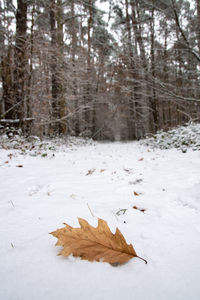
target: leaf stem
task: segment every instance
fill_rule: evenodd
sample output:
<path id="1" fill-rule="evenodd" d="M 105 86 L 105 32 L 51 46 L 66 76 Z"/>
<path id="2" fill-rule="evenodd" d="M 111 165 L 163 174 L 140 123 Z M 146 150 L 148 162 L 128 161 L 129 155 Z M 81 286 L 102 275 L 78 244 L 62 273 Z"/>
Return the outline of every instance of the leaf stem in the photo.
<path id="1" fill-rule="evenodd" d="M 144 261 L 145 263 L 146 264 L 147 264 L 147 260 L 146 260 L 143 258 L 139 256 L 135 256 L 138 258 Z"/>

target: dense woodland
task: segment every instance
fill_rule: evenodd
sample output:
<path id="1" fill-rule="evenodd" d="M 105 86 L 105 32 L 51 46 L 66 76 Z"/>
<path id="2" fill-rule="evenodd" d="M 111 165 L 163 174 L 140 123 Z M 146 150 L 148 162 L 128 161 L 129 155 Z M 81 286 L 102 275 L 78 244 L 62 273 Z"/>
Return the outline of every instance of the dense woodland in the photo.
<path id="1" fill-rule="evenodd" d="M 0 0 L 0 124 L 19 127 L 25 135 L 51 136 L 68 135 L 90 137 L 95 139 L 128 140 L 138 139 L 162 129 L 166 130 L 172 127 L 192 121 L 200 122 L 200 0 L 109 0 L 105 1 L 85 0 Z"/>

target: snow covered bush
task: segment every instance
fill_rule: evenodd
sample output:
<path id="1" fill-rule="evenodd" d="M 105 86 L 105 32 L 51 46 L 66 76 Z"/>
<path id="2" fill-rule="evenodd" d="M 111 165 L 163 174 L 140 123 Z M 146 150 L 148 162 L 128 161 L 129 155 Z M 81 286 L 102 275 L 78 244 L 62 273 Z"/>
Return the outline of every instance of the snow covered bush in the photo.
<path id="1" fill-rule="evenodd" d="M 66 149 L 74 150 L 78 147 L 88 146 L 96 143 L 92 139 L 79 137 L 75 137 L 67 136 L 64 138 L 59 138 L 45 139 L 41 140 L 38 136 L 32 136 L 24 137 L 23 135 L 10 131 L 12 130 L 7 131 L 3 130 L 0 134 L 0 148 L 5 149 L 13 149 L 20 150 L 22 155 L 28 154 L 32 156 L 36 156 L 40 155 L 45 158 L 48 154 L 52 154 L 52 152 L 63 151 L 68 150 Z"/>
<path id="2" fill-rule="evenodd" d="M 147 137 L 145 140 L 141 141 L 142 144 L 148 146 L 152 148 L 167 149 L 173 148 L 177 148 L 183 151 L 184 152 L 186 152 L 189 147 L 193 150 L 200 150 L 200 124 L 196 124 L 192 123 L 191 124 L 184 126 L 178 127 L 170 130 L 166 132 L 162 131 L 160 131 L 156 134 L 151 137 Z"/>

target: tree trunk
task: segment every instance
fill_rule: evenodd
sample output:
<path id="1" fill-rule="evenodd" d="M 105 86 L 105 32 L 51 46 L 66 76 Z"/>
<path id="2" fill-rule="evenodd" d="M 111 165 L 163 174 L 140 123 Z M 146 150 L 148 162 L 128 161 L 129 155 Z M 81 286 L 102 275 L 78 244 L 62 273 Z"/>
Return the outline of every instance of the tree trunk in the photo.
<path id="1" fill-rule="evenodd" d="M 27 116 L 30 117 L 31 117 L 32 113 L 32 107 L 30 99 L 32 94 L 31 92 L 32 88 L 32 82 L 33 68 L 33 64 L 34 46 L 34 25 L 35 27 L 34 17 L 36 8 L 35 7 L 35 2 L 32 7 L 31 14 L 31 19 L 30 36 L 30 61 L 29 72 L 28 87 L 28 91 L 29 95 L 27 101 Z"/>
<path id="2" fill-rule="evenodd" d="M 1 68 L 2 86 L 3 90 L 2 99 L 2 109 L 0 117 L 3 118 L 11 119 L 15 119 L 16 115 L 15 109 L 16 111 L 15 101 L 13 93 L 13 72 L 14 68 L 13 63 L 13 48 L 9 46 L 7 56 L 2 56 L 1 61 Z"/>
<path id="3" fill-rule="evenodd" d="M 66 107 L 65 90 L 64 85 L 65 87 L 65 82 L 63 66 L 64 62 L 63 55 L 64 57 L 64 44 L 63 40 L 64 36 L 63 31 L 63 18 L 64 20 L 63 13 L 62 0 L 57 0 L 57 38 L 58 58 L 57 66 L 58 68 L 58 81 L 57 79 L 58 87 L 58 93 L 59 91 L 58 97 L 59 115 L 59 119 L 61 120 L 59 124 L 59 134 L 63 135 L 64 133 L 65 135 L 67 127 L 66 114 Z"/>
<path id="4" fill-rule="evenodd" d="M 25 93 L 27 73 L 27 68 L 28 62 L 26 53 L 27 35 L 27 1 L 23 0 L 17 0 L 16 27 L 16 31 L 15 54 L 15 59 L 14 82 L 14 98 L 15 104 L 19 104 L 16 110 L 14 117 L 19 118 L 20 120 L 20 127 L 24 127 L 21 129 L 25 130 L 23 123 L 23 118 L 26 117 L 26 93 Z"/>
<path id="5" fill-rule="evenodd" d="M 145 107 L 147 102 L 145 98 L 146 98 L 147 90 L 148 75 L 147 68 L 147 61 L 145 52 L 144 41 L 143 43 L 141 24 L 138 23 L 137 17 L 139 17 L 138 1 L 135 2 L 137 3 L 131 2 L 131 17 L 133 28 L 134 36 L 135 34 L 136 45 L 138 44 L 140 51 L 141 67 L 140 71 L 137 72 L 137 88 L 136 86 L 137 95 L 140 89 L 140 96 L 137 96 L 138 100 L 136 103 L 136 135 L 137 139 L 143 138 L 145 134 L 145 121 L 143 115 L 144 115 L 143 106 Z M 138 15 L 136 18 L 136 10 L 138 10 Z M 144 95 L 142 95 L 141 90 L 144 91 Z M 140 87 L 139 85 L 138 87 L 139 83 L 140 81 Z"/>
<path id="6" fill-rule="evenodd" d="M 155 67 L 155 48 L 154 50 L 155 44 L 155 22 L 154 17 L 155 19 L 154 12 L 154 8 L 152 5 L 152 13 L 151 18 L 152 16 L 151 27 L 151 31 L 150 35 L 151 43 L 151 51 L 150 49 L 151 55 L 151 66 L 152 84 L 152 94 L 150 98 L 150 107 L 152 112 L 153 122 L 152 131 L 155 132 L 158 130 L 159 126 L 158 104 L 158 103 L 156 91 L 156 84 L 155 80 L 156 76 Z M 153 2 L 155 1 L 153 0 L 152 0 Z"/>
<path id="7" fill-rule="evenodd" d="M 85 109 L 85 128 L 86 132 L 89 128 L 90 130 L 90 118 L 91 106 L 90 108 L 91 102 L 91 38 L 92 20 L 92 0 L 89 0 L 88 5 L 89 14 L 87 22 L 88 23 L 87 30 L 87 44 L 88 48 L 87 53 L 87 75 L 86 73 L 87 79 L 86 89 L 85 102 L 84 100 L 86 108 Z"/>
<path id="8" fill-rule="evenodd" d="M 200 1 L 198 0 L 196 0 L 197 12 L 197 36 L 198 42 L 199 54 L 200 56 Z"/>
<path id="9" fill-rule="evenodd" d="M 52 109 L 52 115 L 53 121 L 51 124 L 51 134 L 55 136 L 58 132 L 58 123 L 57 125 L 56 121 L 58 118 L 58 93 L 57 76 L 58 78 L 57 71 L 57 65 L 56 52 L 55 54 L 57 41 L 56 40 L 56 5 L 55 0 L 51 0 L 50 7 L 50 20 L 51 40 L 51 52 L 52 50 L 51 59 L 51 87 L 52 101 L 51 105 Z"/>
<path id="10" fill-rule="evenodd" d="M 63 64 L 63 20 L 62 1 L 60 0 L 54 1 L 56 0 L 51 0 L 50 11 L 50 18 L 51 40 L 52 53 L 51 60 L 51 68 L 52 100 L 52 118 L 53 118 L 51 126 L 51 132 L 53 135 L 60 134 L 64 134 L 66 131 L 66 122 L 65 118 L 66 112 L 66 108 L 64 94 L 64 86 L 62 74 Z"/>
<path id="11" fill-rule="evenodd" d="M 130 139 L 139 139 L 144 136 L 143 135 L 144 132 L 143 127 L 144 126 L 143 121 L 143 117 L 142 119 L 143 113 L 142 104 L 140 92 L 139 72 L 138 71 L 134 60 L 134 56 L 132 48 L 131 28 L 129 12 L 129 4 L 128 0 L 125 0 L 126 12 L 126 22 L 128 37 L 128 47 L 129 51 L 130 67 L 130 74 L 132 78 L 132 82 L 133 92 L 131 89 L 130 105 L 131 119 L 132 125 L 132 129 L 134 129 L 134 133 L 130 134 Z M 137 51 L 135 51 L 135 56 L 137 55 Z M 137 42 L 137 36 L 136 38 L 136 44 Z"/>
<path id="12" fill-rule="evenodd" d="M 130 91 L 129 106 L 130 116 L 128 119 L 128 125 L 129 135 L 129 139 L 135 139 L 136 137 L 136 123 L 135 125 L 136 119 L 136 114 L 135 116 L 136 108 L 135 98 L 134 87 L 134 83 L 132 83 L 132 85 L 130 87 Z M 130 74 L 133 79 L 133 82 L 135 79 L 135 74 L 134 76 L 135 71 L 135 67 L 133 57 L 132 44 L 131 33 L 130 18 L 128 10 L 129 10 L 129 5 L 128 0 L 125 0 L 126 21 L 126 26 L 128 37 L 128 49 L 129 61 L 129 65 L 130 71 L 129 69 Z"/>
<path id="13" fill-rule="evenodd" d="M 78 136 L 80 133 L 80 119 L 79 106 L 79 102 L 77 92 L 77 77 L 76 66 L 75 57 L 77 49 L 77 40 L 75 24 L 75 7 L 74 0 L 71 1 L 71 6 L 72 24 L 72 69 L 73 73 L 72 88 L 72 94 L 74 98 L 74 116 L 75 116 L 73 121 L 74 125 L 74 131 L 76 136 Z"/>

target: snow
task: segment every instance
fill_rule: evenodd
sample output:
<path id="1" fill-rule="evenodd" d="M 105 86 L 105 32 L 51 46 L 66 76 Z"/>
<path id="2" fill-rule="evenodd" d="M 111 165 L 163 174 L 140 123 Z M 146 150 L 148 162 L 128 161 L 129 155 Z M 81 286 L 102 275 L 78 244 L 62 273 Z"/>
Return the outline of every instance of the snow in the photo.
<path id="1" fill-rule="evenodd" d="M 200 152 L 188 148 L 186 153 L 173 149 L 164 150 L 152 149 L 137 142 L 123 143 L 91 143 L 70 145 L 38 151 L 42 147 L 35 149 L 0 149 L 0 234 L 1 238 L 0 257 L 0 300 L 22 300 L 89 299 L 98 300 L 115 299 L 154 300 L 185 299 L 196 300 L 200 299 L 200 181 Z M 71 257 L 67 258 L 57 256 L 60 248 L 55 246 L 56 239 L 49 233 L 63 226 L 63 221 L 74 227 L 79 227 L 77 217 L 82 217 L 96 227 L 98 218 L 105 219 L 113 232 L 118 227 L 125 237 L 128 243 L 132 243 L 138 255 L 148 260 L 148 265 L 136 258 L 121 266 L 114 267 L 106 263 L 90 262 Z M 146 210 L 133 209 L 133 205 Z"/>

